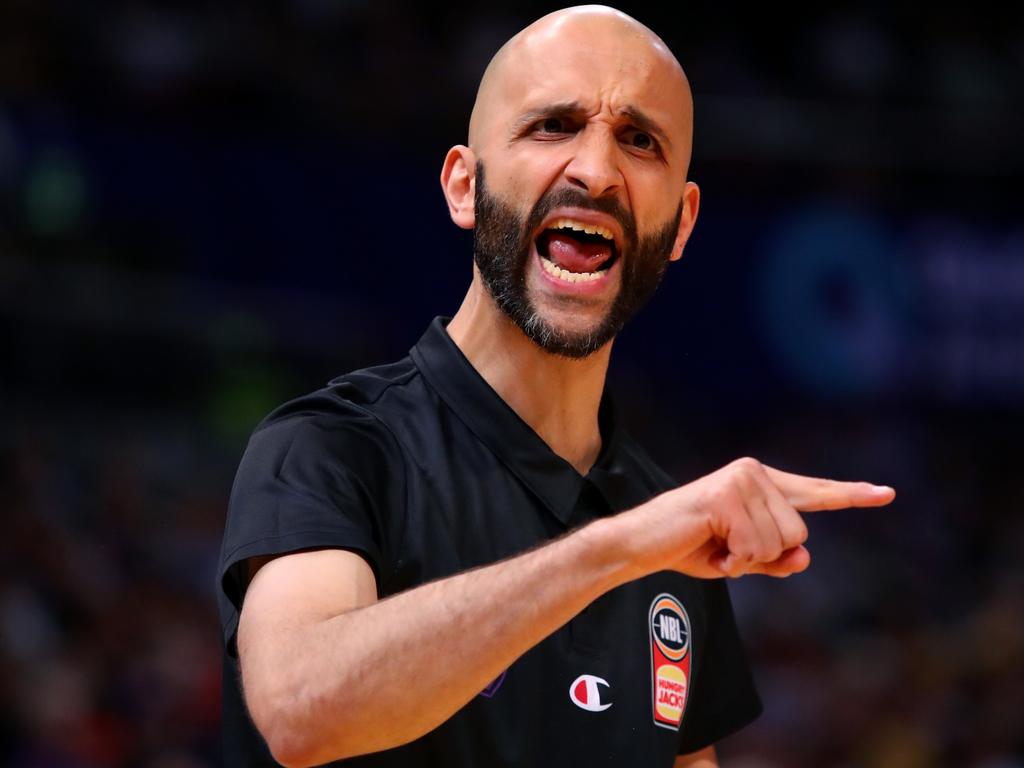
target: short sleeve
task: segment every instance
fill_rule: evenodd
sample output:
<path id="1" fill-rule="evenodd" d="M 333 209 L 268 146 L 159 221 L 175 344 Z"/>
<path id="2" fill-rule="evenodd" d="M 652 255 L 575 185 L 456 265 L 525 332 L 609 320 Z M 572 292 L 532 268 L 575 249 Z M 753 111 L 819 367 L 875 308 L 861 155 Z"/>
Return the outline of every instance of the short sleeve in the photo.
<path id="1" fill-rule="evenodd" d="M 695 659 L 692 698 L 688 703 L 680 736 L 678 754 L 687 754 L 698 751 L 741 729 L 759 716 L 763 708 L 736 625 L 726 580 L 718 579 L 705 582 L 708 589 L 707 613 L 708 631 L 702 647 L 702 659 Z"/>
<path id="2" fill-rule="evenodd" d="M 395 438 L 377 417 L 360 407 L 331 398 L 311 398 L 297 407 L 296 400 L 272 413 L 254 431 L 243 454 L 230 495 L 218 571 L 218 604 L 226 649 L 231 656 L 236 656 L 235 637 L 243 596 L 240 566 L 247 558 L 282 554 L 312 548 L 343 548 L 359 553 L 373 569 L 380 589 L 381 579 L 389 572 L 393 546 L 404 517 L 404 462 Z"/>

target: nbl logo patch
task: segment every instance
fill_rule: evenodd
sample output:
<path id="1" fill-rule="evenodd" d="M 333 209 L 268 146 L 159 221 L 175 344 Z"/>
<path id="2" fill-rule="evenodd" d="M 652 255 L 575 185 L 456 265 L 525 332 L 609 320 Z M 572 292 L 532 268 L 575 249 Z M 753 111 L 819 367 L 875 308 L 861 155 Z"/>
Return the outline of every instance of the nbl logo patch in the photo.
<path id="1" fill-rule="evenodd" d="M 649 612 L 649 626 L 652 667 L 652 702 L 654 723 L 662 727 L 678 730 L 683 717 L 687 698 L 691 665 L 691 629 L 688 616 L 682 604 L 673 596 L 663 592 L 653 600 Z"/>

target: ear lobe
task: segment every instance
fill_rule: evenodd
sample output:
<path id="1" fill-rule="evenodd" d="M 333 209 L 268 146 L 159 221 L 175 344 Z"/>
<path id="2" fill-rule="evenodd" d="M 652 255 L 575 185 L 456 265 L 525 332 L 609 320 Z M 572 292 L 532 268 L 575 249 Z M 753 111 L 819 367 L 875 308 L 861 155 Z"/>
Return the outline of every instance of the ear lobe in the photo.
<path id="1" fill-rule="evenodd" d="M 475 172 L 476 160 L 472 149 L 463 145 L 456 145 L 448 151 L 441 171 L 440 182 L 448 205 L 451 218 L 456 225 L 465 229 L 472 229 L 475 224 L 474 204 L 475 198 Z"/>
<path id="2" fill-rule="evenodd" d="M 678 261 L 683 256 L 683 251 L 695 224 L 699 208 L 700 196 L 699 186 L 692 182 L 686 182 L 682 203 L 682 211 L 677 236 L 673 246 L 673 250 L 669 261 Z"/>

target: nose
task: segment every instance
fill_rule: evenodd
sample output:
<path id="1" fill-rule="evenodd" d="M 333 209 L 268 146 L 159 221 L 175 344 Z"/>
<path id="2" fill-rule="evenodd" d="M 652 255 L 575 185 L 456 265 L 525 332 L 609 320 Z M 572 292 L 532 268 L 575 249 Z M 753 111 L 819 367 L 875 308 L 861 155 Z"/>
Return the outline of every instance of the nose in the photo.
<path id="1" fill-rule="evenodd" d="M 564 171 L 566 177 L 571 184 L 587 191 L 592 197 L 597 198 L 617 193 L 624 181 L 618 164 L 617 149 L 617 139 L 609 129 L 591 126 L 581 132 L 578 139 L 578 148 Z"/>

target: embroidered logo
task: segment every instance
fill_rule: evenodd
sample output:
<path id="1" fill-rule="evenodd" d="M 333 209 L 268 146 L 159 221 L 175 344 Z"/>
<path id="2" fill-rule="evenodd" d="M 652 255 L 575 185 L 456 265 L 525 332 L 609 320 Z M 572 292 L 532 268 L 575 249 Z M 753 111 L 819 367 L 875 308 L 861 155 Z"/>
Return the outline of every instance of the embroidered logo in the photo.
<path id="1" fill-rule="evenodd" d="M 587 674 L 578 676 L 569 687 L 569 696 L 573 703 L 585 710 L 595 712 L 603 711 L 611 707 L 612 703 L 602 703 L 600 685 L 610 689 L 609 683 L 605 679 Z"/>
<path id="2" fill-rule="evenodd" d="M 691 629 L 688 616 L 682 604 L 673 596 L 663 592 L 653 599 L 649 613 L 649 628 L 652 668 L 652 702 L 654 723 L 661 727 L 678 730 L 684 713 L 687 697 L 692 655 L 690 644 Z"/>

